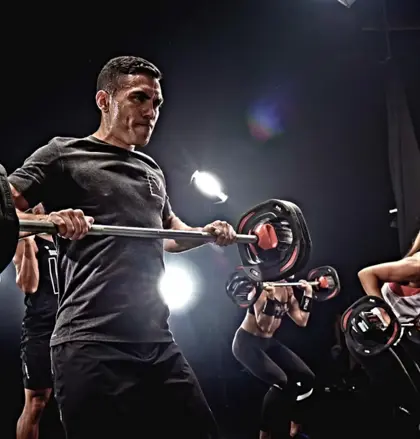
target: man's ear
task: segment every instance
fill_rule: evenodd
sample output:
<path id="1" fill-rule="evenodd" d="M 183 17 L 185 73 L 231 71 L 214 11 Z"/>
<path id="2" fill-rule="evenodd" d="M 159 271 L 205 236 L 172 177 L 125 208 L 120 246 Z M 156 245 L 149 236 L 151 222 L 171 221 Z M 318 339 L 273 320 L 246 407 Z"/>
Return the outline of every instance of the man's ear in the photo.
<path id="1" fill-rule="evenodd" d="M 109 110 L 109 100 L 110 96 L 107 92 L 103 90 L 99 90 L 96 94 L 96 103 L 101 112 L 107 113 Z"/>

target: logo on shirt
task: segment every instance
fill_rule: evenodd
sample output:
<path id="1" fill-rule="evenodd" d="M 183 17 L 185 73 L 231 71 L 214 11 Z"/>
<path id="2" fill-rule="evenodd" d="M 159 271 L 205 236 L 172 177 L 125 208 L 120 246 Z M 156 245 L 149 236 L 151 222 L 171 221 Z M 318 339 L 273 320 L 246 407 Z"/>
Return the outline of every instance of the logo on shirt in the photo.
<path id="1" fill-rule="evenodd" d="M 162 200 L 163 200 L 162 194 L 163 190 L 163 185 L 161 180 L 159 179 L 154 175 L 148 172 L 146 176 L 147 181 L 150 193 L 153 197 L 157 197 Z"/>
<path id="2" fill-rule="evenodd" d="M 53 291 L 54 294 L 58 295 L 59 293 L 59 288 L 58 271 L 58 267 L 57 258 L 55 257 L 48 257 L 49 272 L 51 284 Z"/>
<path id="3" fill-rule="evenodd" d="M 47 246 L 44 246 L 44 247 L 48 252 L 50 256 L 57 256 L 57 250 L 53 249 L 51 249 Z"/>

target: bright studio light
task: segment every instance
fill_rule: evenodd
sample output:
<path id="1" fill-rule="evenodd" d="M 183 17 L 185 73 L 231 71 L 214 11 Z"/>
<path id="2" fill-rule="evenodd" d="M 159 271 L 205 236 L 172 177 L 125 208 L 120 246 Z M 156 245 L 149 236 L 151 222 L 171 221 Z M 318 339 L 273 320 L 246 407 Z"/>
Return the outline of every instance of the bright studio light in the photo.
<path id="1" fill-rule="evenodd" d="M 174 265 L 168 265 L 163 276 L 160 281 L 159 288 L 161 294 L 171 311 L 183 309 L 191 305 L 195 289 L 195 285 L 193 271 L 183 267 Z"/>
<path id="2" fill-rule="evenodd" d="M 340 3 L 349 8 L 354 4 L 356 0 L 338 0 Z"/>
<path id="3" fill-rule="evenodd" d="M 215 176 L 211 174 L 206 172 L 202 172 L 197 170 L 193 174 L 191 179 L 195 184 L 198 189 L 205 195 L 212 198 L 218 198 L 222 204 L 224 202 L 229 198 L 222 190 L 221 184 Z"/>

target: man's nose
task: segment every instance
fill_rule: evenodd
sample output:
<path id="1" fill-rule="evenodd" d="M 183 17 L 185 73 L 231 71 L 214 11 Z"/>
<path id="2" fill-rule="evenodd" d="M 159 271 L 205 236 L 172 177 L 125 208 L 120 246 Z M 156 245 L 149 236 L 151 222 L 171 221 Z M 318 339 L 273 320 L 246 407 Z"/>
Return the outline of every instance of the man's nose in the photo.
<path id="1" fill-rule="evenodd" d="M 146 106 L 143 110 L 143 117 L 147 118 L 149 120 L 153 120 L 156 116 L 156 109 L 152 106 L 154 105 L 146 105 Z"/>

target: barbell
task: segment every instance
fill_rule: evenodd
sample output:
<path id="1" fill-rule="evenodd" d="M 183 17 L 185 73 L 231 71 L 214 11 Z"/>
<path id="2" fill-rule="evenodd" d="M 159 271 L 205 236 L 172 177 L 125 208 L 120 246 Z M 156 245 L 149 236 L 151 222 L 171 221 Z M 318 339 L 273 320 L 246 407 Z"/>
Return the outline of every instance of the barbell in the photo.
<path id="1" fill-rule="evenodd" d="M 314 287 L 314 299 L 317 301 L 326 301 L 336 297 L 340 293 L 341 287 L 339 277 L 337 272 L 332 266 L 322 266 L 312 269 L 307 276 L 307 282 Z M 288 281 L 286 282 L 275 282 L 270 284 L 274 286 L 300 286 L 300 282 L 294 282 Z"/>
<path id="2" fill-rule="evenodd" d="M 289 280 L 278 282 L 260 282 L 254 281 L 248 277 L 242 266 L 237 268 L 230 276 L 226 284 L 226 292 L 229 298 L 239 307 L 246 308 L 253 306 L 258 299 L 265 287 L 270 286 L 278 287 L 287 286 L 300 286 L 302 283 Z M 332 266 L 323 266 L 311 270 L 307 277 L 308 283 L 313 286 L 313 299 L 320 302 L 332 299 L 339 294 L 341 287 L 337 271 Z"/>
<path id="3" fill-rule="evenodd" d="M 270 199 L 251 209 L 243 215 L 238 222 L 236 242 L 242 263 L 250 278 L 256 281 L 268 281 L 281 279 L 291 275 L 300 270 L 306 263 L 309 258 L 312 244 L 308 228 L 302 213 L 298 206 L 291 202 L 274 199 Z M 0 273 L 7 267 L 12 260 L 16 250 L 20 232 L 27 232 L 33 234 L 57 234 L 57 227 L 52 222 L 18 219 L 5 168 L 0 164 L 0 240 L 2 247 L 0 254 Z M 209 233 L 196 231 L 187 231 L 106 225 L 93 225 L 87 235 L 107 235 L 149 239 L 197 240 L 207 242 L 214 242 L 216 237 Z"/>

